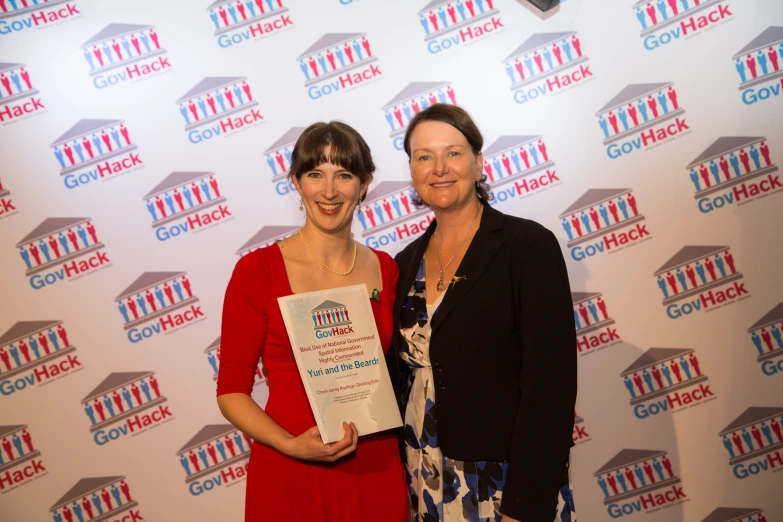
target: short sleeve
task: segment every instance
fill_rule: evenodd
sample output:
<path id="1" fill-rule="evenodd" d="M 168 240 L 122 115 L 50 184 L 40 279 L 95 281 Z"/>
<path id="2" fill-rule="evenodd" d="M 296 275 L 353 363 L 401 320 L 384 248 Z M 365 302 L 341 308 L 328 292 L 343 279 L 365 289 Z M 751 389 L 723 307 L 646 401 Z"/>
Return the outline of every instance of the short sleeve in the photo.
<path id="1" fill-rule="evenodd" d="M 258 364 L 263 353 L 267 330 L 267 308 L 270 294 L 268 265 L 265 261 L 266 253 L 260 250 L 245 256 L 239 260 L 235 267 L 225 293 L 222 316 L 219 368 L 217 386 L 217 395 L 236 393 L 251 394 Z"/>

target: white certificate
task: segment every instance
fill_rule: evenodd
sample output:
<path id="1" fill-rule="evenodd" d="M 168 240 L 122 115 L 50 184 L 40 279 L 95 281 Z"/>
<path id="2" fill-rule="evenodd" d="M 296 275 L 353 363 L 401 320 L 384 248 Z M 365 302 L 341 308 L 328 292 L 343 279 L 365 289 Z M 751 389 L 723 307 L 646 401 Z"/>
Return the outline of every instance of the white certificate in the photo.
<path id="1" fill-rule="evenodd" d="M 402 426 L 402 422 L 384 357 L 366 285 L 365 284 L 300 294 L 278 298 L 279 304 L 301 377 L 323 441 L 328 443 L 340 440 L 344 435 L 343 422 L 354 422 L 360 436 Z"/>

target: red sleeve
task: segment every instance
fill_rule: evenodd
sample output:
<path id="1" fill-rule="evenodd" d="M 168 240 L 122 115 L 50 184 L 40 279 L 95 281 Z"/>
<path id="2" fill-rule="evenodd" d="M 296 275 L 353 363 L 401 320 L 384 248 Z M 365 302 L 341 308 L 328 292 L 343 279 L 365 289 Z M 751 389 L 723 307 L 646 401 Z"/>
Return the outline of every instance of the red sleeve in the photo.
<path id="1" fill-rule="evenodd" d="M 387 293 L 396 294 L 397 286 L 399 275 L 399 269 L 395 260 L 386 252 L 372 249 L 378 257 L 382 272 L 382 277 L 383 291 Z"/>
<path id="2" fill-rule="evenodd" d="M 266 311 L 270 293 L 269 284 L 269 273 L 264 251 L 257 251 L 241 258 L 236 265 L 226 290 L 223 308 L 217 395 L 232 393 L 242 393 L 250 395 L 253 387 L 256 369 L 263 352 L 267 329 Z"/>

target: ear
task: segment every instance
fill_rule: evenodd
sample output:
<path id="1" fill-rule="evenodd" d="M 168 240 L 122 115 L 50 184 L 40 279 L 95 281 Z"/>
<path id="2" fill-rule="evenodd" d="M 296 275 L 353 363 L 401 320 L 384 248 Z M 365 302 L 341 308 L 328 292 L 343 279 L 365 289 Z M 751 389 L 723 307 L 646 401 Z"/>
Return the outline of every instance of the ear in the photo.
<path id="1" fill-rule="evenodd" d="M 291 181 L 295 187 L 297 192 L 301 195 L 301 189 L 300 182 L 295 175 L 291 175 Z"/>
<path id="2" fill-rule="evenodd" d="M 479 152 L 476 157 L 478 168 L 478 177 L 480 178 L 483 172 L 483 165 L 484 163 L 483 152 Z"/>
<path id="3" fill-rule="evenodd" d="M 374 179 L 372 175 L 368 175 L 366 178 L 364 183 L 362 183 L 360 192 L 361 196 L 361 198 L 363 201 L 366 197 L 369 187 L 372 183 Z"/>

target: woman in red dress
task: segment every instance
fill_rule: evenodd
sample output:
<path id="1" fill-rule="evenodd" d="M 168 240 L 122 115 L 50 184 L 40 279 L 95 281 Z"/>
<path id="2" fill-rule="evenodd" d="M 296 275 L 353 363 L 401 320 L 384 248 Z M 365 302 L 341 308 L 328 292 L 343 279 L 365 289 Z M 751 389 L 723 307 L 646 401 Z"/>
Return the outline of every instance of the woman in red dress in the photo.
<path id="1" fill-rule="evenodd" d="M 319 522 L 402 522 L 408 520 L 406 485 L 395 431 L 382 432 L 359 438 L 355 425 L 346 422 L 344 439 L 327 445 L 322 442 L 297 367 L 277 300 L 281 296 L 365 283 L 384 351 L 390 346 L 393 327 L 392 313 L 399 269 L 389 255 L 358 244 L 351 237 L 352 214 L 365 195 L 375 169 L 369 147 L 354 129 L 340 122 L 316 123 L 304 131 L 294 147 L 289 175 L 301 197 L 300 209 L 306 212 L 305 226 L 289 238 L 244 256 L 237 264 L 226 291 L 223 314 L 220 364 L 217 391 L 219 408 L 227 420 L 253 440 L 247 484 L 245 522 L 280 520 Z M 270 396 L 264 410 L 250 396 L 259 359 L 266 370 Z"/>

